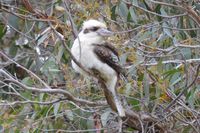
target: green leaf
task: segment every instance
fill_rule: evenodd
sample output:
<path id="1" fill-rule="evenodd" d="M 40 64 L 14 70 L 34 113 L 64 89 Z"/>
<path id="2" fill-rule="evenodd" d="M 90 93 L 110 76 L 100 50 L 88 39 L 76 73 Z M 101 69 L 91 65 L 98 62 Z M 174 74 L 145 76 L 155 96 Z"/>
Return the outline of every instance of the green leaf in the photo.
<path id="1" fill-rule="evenodd" d="M 160 14 L 166 16 L 168 15 L 164 9 L 165 8 L 160 8 Z"/>
<path id="2" fill-rule="evenodd" d="M 133 8 L 134 7 L 130 7 L 129 11 L 132 19 L 136 24 L 138 19 L 138 18 Z"/>
<path id="3" fill-rule="evenodd" d="M 181 16 L 179 20 L 178 27 L 179 28 L 184 28 L 184 16 Z"/>
<path id="4" fill-rule="evenodd" d="M 61 78 L 63 77 L 59 75 L 60 70 L 59 69 L 57 63 L 56 65 L 56 60 L 55 59 L 50 57 L 41 68 L 40 71 L 45 75 L 46 75 L 49 84 L 50 83 L 55 80 L 52 80 L 56 78 Z"/>
<path id="5" fill-rule="evenodd" d="M 32 86 L 34 83 L 34 81 L 29 77 L 25 77 L 22 81 L 22 83 L 28 86 Z"/>
<path id="6" fill-rule="evenodd" d="M 144 77 L 144 74 L 142 72 L 139 76 L 138 74 L 138 81 L 143 81 Z"/>
<path id="7" fill-rule="evenodd" d="M 60 62 L 61 59 L 65 50 L 63 45 L 61 45 L 60 47 L 59 45 L 59 50 L 57 56 L 56 57 L 58 62 Z"/>
<path id="8" fill-rule="evenodd" d="M 172 38 L 172 33 L 170 29 L 166 28 L 164 28 L 165 27 L 169 27 L 167 23 L 165 22 L 164 21 L 162 25 L 163 27 L 163 31 L 165 34 Z"/>
<path id="9" fill-rule="evenodd" d="M 45 94 L 44 93 L 40 93 L 39 96 L 39 101 L 42 102 Z"/>
<path id="10" fill-rule="evenodd" d="M 169 70 L 165 72 L 162 74 L 164 77 L 165 80 L 166 78 L 174 75 L 176 73 L 181 71 L 178 69 L 172 69 L 170 70 Z"/>
<path id="11" fill-rule="evenodd" d="M 161 6 L 162 5 L 158 4 L 155 9 L 155 12 L 159 14 L 161 14 L 160 8 L 161 10 Z M 157 16 L 158 21 L 161 22 L 162 21 L 162 17 L 161 16 Z"/>
<path id="12" fill-rule="evenodd" d="M 14 15 L 10 15 L 8 18 L 8 25 L 12 26 L 13 27 L 18 30 L 20 30 L 19 27 L 19 23 L 20 19 L 16 16 Z"/>
<path id="13" fill-rule="evenodd" d="M 74 115 L 72 111 L 70 110 L 66 110 L 65 113 L 68 119 L 72 121 L 74 120 Z"/>
<path id="14" fill-rule="evenodd" d="M 190 126 L 184 126 L 182 133 L 192 133 L 192 127 Z"/>
<path id="15" fill-rule="evenodd" d="M 89 129 L 93 129 L 95 127 L 94 122 L 93 118 L 94 120 L 93 116 L 89 116 L 88 120 L 87 121 L 87 128 Z"/>
<path id="16" fill-rule="evenodd" d="M 181 48 L 181 52 L 184 56 L 186 59 L 191 59 L 193 55 L 193 51 L 191 49 L 187 48 Z"/>
<path id="17" fill-rule="evenodd" d="M 127 22 L 131 22 L 132 20 L 130 12 L 128 12 L 127 18 Z"/>
<path id="18" fill-rule="evenodd" d="M 111 9 L 111 18 L 112 20 L 116 20 L 116 13 L 115 15 L 116 7 L 118 6 L 113 6 Z"/>
<path id="19" fill-rule="evenodd" d="M 194 92 L 198 92 L 197 93 L 199 92 L 194 90 L 197 90 L 193 88 L 187 95 L 186 98 L 191 109 L 194 109 L 195 104 L 194 106 L 195 102 L 195 95 L 196 93 Z"/>
<path id="20" fill-rule="evenodd" d="M 131 0 L 132 4 L 136 5 L 137 7 L 138 5 L 138 0 Z"/>
<path id="21" fill-rule="evenodd" d="M 143 1 L 145 6 L 147 10 L 151 11 L 151 9 L 148 4 L 150 4 L 145 0 Z"/>
<path id="22" fill-rule="evenodd" d="M 134 98 L 132 98 L 128 100 L 128 102 L 131 106 L 132 104 L 132 107 L 135 109 L 133 110 L 139 111 L 141 106 L 140 105 L 140 101 Z"/>
<path id="23" fill-rule="evenodd" d="M 126 95 L 130 95 L 132 90 L 132 88 L 131 83 L 127 83 L 125 87 L 126 89 L 125 88 L 125 93 Z"/>
<path id="24" fill-rule="evenodd" d="M 0 22 L 0 41 L 5 34 L 7 30 L 7 28 L 4 24 Z"/>
<path id="25" fill-rule="evenodd" d="M 124 2 L 121 2 L 118 7 L 119 11 L 119 15 L 126 21 L 127 20 L 128 12 L 129 12 L 127 6 Z"/>
<path id="26" fill-rule="evenodd" d="M 17 53 L 18 49 L 18 46 L 14 44 L 16 43 L 14 42 L 12 42 L 12 43 L 9 50 L 9 55 L 13 57 L 15 57 Z"/>
<path id="27" fill-rule="evenodd" d="M 60 106 L 60 102 L 58 102 L 52 105 L 54 106 L 53 110 L 54 108 L 54 115 L 57 116 Z"/>
<path id="28" fill-rule="evenodd" d="M 178 83 L 182 81 L 182 78 L 179 72 L 178 72 L 174 74 L 170 77 L 169 81 L 170 79 L 170 83 L 171 85 L 170 86 L 172 87 Z"/>
<path id="29" fill-rule="evenodd" d="M 194 2 L 194 6 L 195 6 L 197 10 L 200 10 L 200 3 L 196 2 Z"/>
<path id="30" fill-rule="evenodd" d="M 107 111 L 101 115 L 101 121 L 103 126 L 105 127 L 108 121 L 109 116 L 111 113 L 111 111 L 109 110 Z"/>
<path id="31" fill-rule="evenodd" d="M 134 37 L 136 38 L 138 42 L 140 42 L 144 40 L 153 34 L 153 32 L 152 31 L 148 31 L 146 32 L 145 32 L 141 34 L 139 34 L 136 36 Z"/>
<path id="32" fill-rule="evenodd" d="M 36 115 L 36 119 L 38 119 L 42 117 L 45 117 L 49 111 L 49 108 L 51 108 L 51 106 L 41 106 Z"/>
<path id="33" fill-rule="evenodd" d="M 195 22 L 193 20 L 189 19 L 188 24 L 189 28 L 195 28 Z M 192 38 L 197 37 L 197 34 L 195 30 L 190 30 L 190 32 L 189 32 Z"/>

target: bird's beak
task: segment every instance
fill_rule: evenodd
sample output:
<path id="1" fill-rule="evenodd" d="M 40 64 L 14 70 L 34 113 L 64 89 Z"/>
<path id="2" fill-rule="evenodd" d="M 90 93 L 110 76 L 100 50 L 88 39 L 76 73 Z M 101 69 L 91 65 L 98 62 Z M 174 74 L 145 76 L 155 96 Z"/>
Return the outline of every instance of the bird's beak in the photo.
<path id="1" fill-rule="evenodd" d="M 97 30 L 97 33 L 102 36 L 106 37 L 111 36 L 114 34 L 113 32 L 105 28 L 101 28 Z"/>

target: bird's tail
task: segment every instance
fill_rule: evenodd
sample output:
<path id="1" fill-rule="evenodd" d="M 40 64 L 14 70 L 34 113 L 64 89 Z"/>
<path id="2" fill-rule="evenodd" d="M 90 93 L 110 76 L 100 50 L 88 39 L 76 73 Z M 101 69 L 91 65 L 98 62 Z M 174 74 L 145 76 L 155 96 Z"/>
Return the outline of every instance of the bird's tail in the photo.
<path id="1" fill-rule="evenodd" d="M 125 111 L 123 106 L 122 105 L 121 99 L 120 101 L 118 94 L 117 96 L 116 92 L 114 95 L 113 93 L 113 99 L 115 103 L 117 111 L 120 117 L 125 117 Z"/>
<path id="2" fill-rule="evenodd" d="M 120 117 L 125 117 L 125 111 L 123 107 L 122 103 L 116 91 L 116 87 L 118 86 L 116 86 L 118 79 L 118 77 L 116 76 L 110 77 L 110 80 L 107 81 L 106 84 L 106 89 L 104 89 L 104 93 L 106 97 L 108 104 L 110 105 L 113 110 L 117 111 Z"/>

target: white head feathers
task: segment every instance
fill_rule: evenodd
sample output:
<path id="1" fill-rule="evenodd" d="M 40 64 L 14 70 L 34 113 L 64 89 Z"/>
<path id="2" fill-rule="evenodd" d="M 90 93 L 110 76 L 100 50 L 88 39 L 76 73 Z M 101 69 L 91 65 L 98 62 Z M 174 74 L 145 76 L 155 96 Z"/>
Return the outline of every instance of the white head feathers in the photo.
<path id="1" fill-rule="evenodd" d="M 83 34 L 83 35 L 91 38 L 96 36 L 97 37 L 107 37 L 113 35 L 113 32 L 109 31 L 107 28 L 106 24 L 102 22 L 96 20 L 90 19 L 92 20 L 85 21 L 83 24 L 81 35 Z"/>
<path id="2" fill-rule="evenodd" d="M 89 20 L 84 22 L 83 25 L 83 29 L 88 29 L 94 27 L 107 28 L 106 24 L 102 22 L 92 19 Z"/>

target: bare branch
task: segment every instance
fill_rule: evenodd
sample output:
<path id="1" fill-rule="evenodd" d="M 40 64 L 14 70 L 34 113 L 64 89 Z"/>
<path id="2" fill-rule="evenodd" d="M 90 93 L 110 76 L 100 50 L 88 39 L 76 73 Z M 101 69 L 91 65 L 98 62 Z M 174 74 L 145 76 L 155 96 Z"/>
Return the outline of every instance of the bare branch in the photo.
<path id="1" fill-rule="evenodd" d="M 100 102 L 102 101 L 94 102 L 89 101 L 82 99 L 80 99 L 75 97 L 67 91 L 60 89 L 41 89 L 33 87 L 31 87 L 27 86 L 16 80 L 11 79 L 7 79 L 4 81 L 8 81 L 16 84 L 23 88 L 23 89 L 35 92 L 43 93 L 56 94 L 62 94 L 66 97 L 67 97 L 68 100 L 73 101 L 76 103 L 78 103 L 84 105 L 95 106 L 99 106 L 106 105 L 106 102 Z"/>
<path id="2" fill-rule="evenodd" d="M 165 64 L 173 63 L 178 64 L 183 64 L 184 62 L 184 60 L 181 60 L 177 59 L 175 60 L 171 60 L 163 61 L 160 63 Z M 200 59 L 189 59 L 185 61 L 188 63 L 196 63 L 200 62 Z M 154 62 L 152 63 L 146 63 L 140 64 L 143 66 L 151 66 L 158 65 L 158 62 Z"/>

